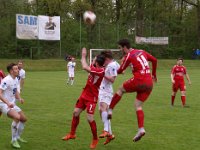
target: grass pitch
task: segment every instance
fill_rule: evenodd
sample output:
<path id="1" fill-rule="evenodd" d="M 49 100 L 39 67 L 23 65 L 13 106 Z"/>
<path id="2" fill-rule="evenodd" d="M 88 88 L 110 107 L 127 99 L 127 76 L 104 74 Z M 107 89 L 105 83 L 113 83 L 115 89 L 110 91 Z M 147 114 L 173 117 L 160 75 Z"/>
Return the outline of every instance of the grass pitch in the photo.
<path id="1" fill-rule="evenodd" d="M 175 105 L 172 109 L 170 105 L 171 85 L 170 74 L 171 64 L 175 64 L 175 60 L 165 60 L 159 63 L 158 73 L 158 82 L 154 87 L 153 91 L 150 97 L 145 103 L 143 108 L 145 115 L 145 124 L 146 134 L 142 140 L 137 143 L 133 143 L 132 139 L 137 130 L 137 122 L 133 104 L 135 97 L 135 93 L 124 95 L 122 99 L 114 109 L 112 123 L 112 130 L 116 137 L 112 142 L 105 146 L 103 145 L 104 139 L 100 139 L 96 150 L 118 150 L 122 149 L 127 150 L 131 149 L 138 150 L 159 150 L 163 149 L 168 150 L 195 150 L 199 149 L 200 130 L 199 126 L 200 122 L 200 108 L 199 104 L 200 96 L 199 91 L 200 84 L 199 80 L 200 70 L 192 64 L 199 64 L 195 61 L 185 61 L 192 83 L 192 87 L 187 84 L 187 91 L 186 102 L 191 108 L 182 108 L 181 105 L 180 93 L 177 94 L 175 101 Z M 65 71 L 35 71 L 33 72 L 27 69 L 27 72 L 24 91 L 22 92 L 22 96 L 25 100 L 24 105 L 18 104 L 24 111 L 28 118 L 23 135 L 24 139 L 28 140 L 28 144 L 21 144 L 22 150 L 84 150 L 88 149 L 91 141 L 92 135 L 87 121 L 85 111 L 81 115 L 80 123 L 77 130 L 77 139 L 68 141 L 62 141 L 61 139 L 70 129 L 72 114 L 74 106 L 85 84 L 87 76 L 87 73 L 79 69 L 76 71 L 75 78 L 75 84 L 72 86 L 66 85 L 66 79 L 67 75 Z M 10 143 L 11 135 L 10 127 L 11 123 L 11 120 L 4 116 L 0 116 L 0 150 L 12 150 Z M 131 78 L 131 72 L 127 71 L 125 75 L 119 75 L 114 85 L 115 90 L 126 79 Z M 96 109 L 95 117 L 99 135 L 104 127 L 99 116 L 98 109 Z"/>

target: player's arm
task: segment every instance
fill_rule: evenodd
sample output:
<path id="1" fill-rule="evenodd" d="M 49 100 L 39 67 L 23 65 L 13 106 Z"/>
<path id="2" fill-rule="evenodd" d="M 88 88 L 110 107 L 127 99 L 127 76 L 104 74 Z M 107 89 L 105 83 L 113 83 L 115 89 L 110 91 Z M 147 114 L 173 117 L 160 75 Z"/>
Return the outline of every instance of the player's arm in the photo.
<path id="1" fill-rule="evenodd" d="M 130 65 L 130 61 L 129 58 L 130 52 L 128 55 L 124 56 L 125 57 L 121 59 L 124 60 L 122 62 L 119 69 L 117 71 L 118 74 L 120 74 L 124 73 L 124 70 Z"/>
<path id="2" fill-rule="evenodd" d="M 21 91 L 23 89 L 24 85 L 24 79 L 23 77 L 20 81 L 20 85 Z"/>
<path id="3" fill-rule="evenodd" d="M 155 82 L 157 81 L 156 71 L 157 69 L 157 59 L 153 56 L 147 52 L 146 53 L 148 62 L 149 61 L 151 61 L 152 65 L 152 77 Z"/>
<path id="4" fill-rule="evenodd" d="M 23 104 L 24 102 L 24 101 L 21 97 L 19 92 L 17 91 L 16 90 L 15 98 L 19 100 L 19 102 Z"/>
<path id="5" fill-rule="evenodd" d="M 4 103 L 8 105 L 8 107 L 13 108 L 14 106 L 14 104 L 10 103 L 8 100 L 3 97 L 3 91 L 4 90 L 0 89 L 0 100 L 4 102 Z"/>
<path id="6" fill-rule="evenodd" d="M 191 85 L 191 81 L 189 75 L 186 73 L 185 75 L 187 80 L 188 80 L 189 85 Z"/>
<path id="7" fill-rule="evenodd" d="M 171 75 L 171 81 L 174 85 L 175 81 L 174 78 L 174 74 L 172 72 Z"/>
<path id="8" fill-rule="evenodd" d="M 104 76 L 105 79 L 112 83 L 114 83 L 116 76 Z"/>
<path id="9" fill-rule="evenodd" d="M 86 70 L 87 72 L 91 72 L 91 69 L 87 63 L 86 58 L 87 52 L 86 48 L 82 48 L 82 53 L 81 62 L 83 70 Z"/>

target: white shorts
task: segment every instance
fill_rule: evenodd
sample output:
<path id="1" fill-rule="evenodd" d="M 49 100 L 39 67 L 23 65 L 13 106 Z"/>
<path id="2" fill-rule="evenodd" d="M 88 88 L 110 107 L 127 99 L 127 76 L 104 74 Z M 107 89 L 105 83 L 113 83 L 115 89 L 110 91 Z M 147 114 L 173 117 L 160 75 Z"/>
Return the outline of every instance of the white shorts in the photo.
<path id="1" fill-rule="evenodd" d="M 104 93 L 100 93 L 99 96 L 99 104 L 102 102 L 106 103 L 108 106 L 110 105 L 112 98 L 113 95 L 109 93 L 110 94 Z"/>
<path id="2" fill-rule="evenodd" d="M 12 109 L 16 111 L 17 112 L 23 111 L 16 105 L 12 108 L 10 108 L 7 106 L 8 105 L 2 102 L 0 102 L 0 110 L 3 114 L 7 115 L 8 112 Z"/>
<path id="3" fill-rule="evenodd" d="M 69 72 L 68 75 L 70 77 L 74 77 L 74 72 Z"/>

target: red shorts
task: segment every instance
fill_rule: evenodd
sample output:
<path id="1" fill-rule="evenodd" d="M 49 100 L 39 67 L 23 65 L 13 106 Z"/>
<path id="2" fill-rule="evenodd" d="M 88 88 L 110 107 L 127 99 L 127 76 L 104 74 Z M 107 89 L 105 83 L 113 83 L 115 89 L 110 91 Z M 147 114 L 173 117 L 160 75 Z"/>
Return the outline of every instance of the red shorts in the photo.
<path id="1" fill-rule="evenodd" d="M 79 109 L 85 110 L 86 109 L 88 114 L 94 114 L 96 106 L 96 102 L 91 101 L 87 100 L 80 96 L 78 100 L 77 101 L 76 105 L 74 106 L 77 108 L 81 108 Z"/>
<path id="2" fill-rule="evenodd" d="M 128 80 L 123 83 L 123 86 L 127 93 L 128 92 L 137 92 L 137 94 L 136 98 L 141 101 L 143 102 L 146 101 L 146 100 L 149 96 L 153 88 L 153 82 L 151 77 L 137 78 L 137 79 L 133 77 L 134 78 L 132 78 Z"/>
<path id="3" fill-rule="evenodd" d="M 175 82 L 172 86 L 172 88 L 173 92 L 177 92 L 179 88 L 180 90 L 181 91 L 185 91 L 186 89 L 184 81 L 180 80 L 182 81 L 175 80 Z"/>

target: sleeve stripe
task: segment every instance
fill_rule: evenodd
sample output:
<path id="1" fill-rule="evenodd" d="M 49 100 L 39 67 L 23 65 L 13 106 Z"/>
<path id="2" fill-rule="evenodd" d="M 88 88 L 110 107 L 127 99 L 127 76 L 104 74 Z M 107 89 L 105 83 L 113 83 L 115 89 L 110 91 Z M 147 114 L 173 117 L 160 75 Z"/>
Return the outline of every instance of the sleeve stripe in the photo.
<path id="1" fill-rule="evenodd" d="M 104 72 L 104 71 L 99 72 L 93 71 L 90 72 L 100 74 Z"/>

